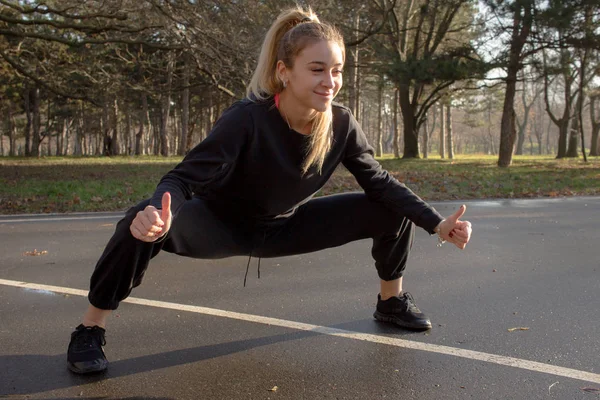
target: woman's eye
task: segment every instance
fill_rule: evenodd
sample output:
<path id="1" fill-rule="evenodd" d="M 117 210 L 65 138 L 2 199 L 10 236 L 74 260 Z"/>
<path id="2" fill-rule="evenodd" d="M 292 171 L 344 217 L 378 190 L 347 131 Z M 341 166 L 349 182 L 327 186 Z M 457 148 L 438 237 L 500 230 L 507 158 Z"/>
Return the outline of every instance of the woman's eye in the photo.
<path id="1" fill-rule="evenodd" d="M 324 70 L 322 69 L 312 69 L 313 72 L 321 72 Z"/>

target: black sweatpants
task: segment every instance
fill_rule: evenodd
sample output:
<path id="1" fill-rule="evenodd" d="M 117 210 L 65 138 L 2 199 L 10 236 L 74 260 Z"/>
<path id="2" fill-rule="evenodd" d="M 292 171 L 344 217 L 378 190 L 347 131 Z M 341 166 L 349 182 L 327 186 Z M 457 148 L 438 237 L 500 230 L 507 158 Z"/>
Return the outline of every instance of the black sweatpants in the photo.
<path id="1" fill-rule="evenodd" d="M 97 264 L 91 279 L 89 302 L 99 309 L 116 309 L 121 301 L 131 293 L 132 289 L 140 284 L 151 259 L 162 250 L 184 256 L 205 259 L 214 259 L 240 255 L 251 255 L 266 258 L 301 254 L 338 246 L 361 239 L 373 238 L 372 254 L 379 277 L 387 281 L 402 277 L 414 237 L 414 224 L 407 219 L 382 205 L 369 200 L 364 193 L 349 193 L 315 198 L 300 206 L 292 216 L 266 220 L 258 220 L 239 215 L 232 210 L 223 210 L 198 197 L 185 202 L 174 218 L 170 229 L 166 236 L 153 243 L 142 242 L 133 237 L 129 228 L 138 211 L 143 210 L 149 203 L 148 199 L 128 210 L 124 218 L 118 222 L 114 233 Z"/>

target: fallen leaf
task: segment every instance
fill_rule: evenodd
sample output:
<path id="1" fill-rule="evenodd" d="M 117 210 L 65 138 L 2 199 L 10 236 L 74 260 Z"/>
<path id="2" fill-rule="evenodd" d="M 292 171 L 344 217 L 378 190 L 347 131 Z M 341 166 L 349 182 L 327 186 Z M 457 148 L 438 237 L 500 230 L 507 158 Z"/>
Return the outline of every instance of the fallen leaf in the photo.
<path id="1" fill-rule="evenodd" d="M 38 256 L 47 254 L 47 251 L 45 250 L 41 251 L 37 251 L 37 249 L 32 250 L 34 251 L 28 251 L 24 253 L 24 255 L 33 256 Z"/>
<path id="2" fill-rule="evenodd" d="M 278 386 L 274 386 L 274 387 L 268 390 L 269 391 L 270 391 L 274 392 L 278 390 Z"/>
<path id="3" fill-rule="evenodd" d="M 509 327 L 508 332 L 513 332 L 517 330 L 525 331 L 531 329 L 527 327 L 513 327 L 515 328 L 510 328 Z"/>
<path id="4" fill-rule="evenodd" d="M 589 393 L 600 393 L 600 388 L 585 387 L 580 389 L 582 390 Z"/>

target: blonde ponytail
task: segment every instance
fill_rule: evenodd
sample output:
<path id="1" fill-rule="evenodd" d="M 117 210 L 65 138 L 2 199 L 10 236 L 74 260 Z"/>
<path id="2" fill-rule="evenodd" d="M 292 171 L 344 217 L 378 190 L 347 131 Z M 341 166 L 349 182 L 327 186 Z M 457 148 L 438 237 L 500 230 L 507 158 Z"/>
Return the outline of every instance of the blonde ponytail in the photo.
<path id="1" fill-rule="evenodd" d="M 277 74 L 276 67 L 279 60 L 283 61 L 285 65 L 291 68 L 297 55 L 309 44 L 322 40 L 337 42 L 342 50 L 343 57 L 345 55 L 343 39 L 338 30 L 327 24 L 321 23 L 316 15 L 310 8 L 304 10 L 300 6 L 283 11 L 269 29 L 263 42 L 257 66 L 247 89 L 247 97 L 254 101 L 262 101 L 282 91 L 284 87 Z M 312 130 L 302 168 L 303 176 L 314 165 L 320 174 L 326 156 L 331 147 L 332 137 L 332 111 L 330 106 L 325 112 L 316 112 L 312 124 Z"/>

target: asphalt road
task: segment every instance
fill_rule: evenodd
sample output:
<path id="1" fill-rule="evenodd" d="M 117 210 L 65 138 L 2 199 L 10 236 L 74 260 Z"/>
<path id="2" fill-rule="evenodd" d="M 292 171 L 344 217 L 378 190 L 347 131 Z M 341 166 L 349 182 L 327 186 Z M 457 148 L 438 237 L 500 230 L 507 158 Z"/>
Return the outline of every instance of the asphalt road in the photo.
<path id="1" fill-rule="evenodd" d="M 299 256 L 262 260 L 260 281 L 256 276 L 256 259 L 252 263 L 246 288 L 242 287 L 247 258 L 240 257 L 211 261 L 189 259 L 163 253 L 153 260 L 142 285 L 131 294 L 137 304 L 123 303 L 109 322 L 106 352 L 111 363 L 106 373 L 90 377 L 75 376 L 66 369 L 66 348 L 72 331 L 86 307 L 85 291 L 96 261 L 112 233 L 119 214 L 0 217 L 0 399 L 424 399 L 591 399 L 600 397 L 600 197 L 545 200 L 511 200 L 468 202 L 465 218 L 474 223 L 473 239 L 464 252 L 447 245 L 437 249 L 435 239 L 419 229 L 405 278 L 405 289 L 413 294 L 419 307 L 431 317 L 434 327 L 429 332 L 413 332 L 379 323 L 372 318 L 379 283 L 370 255 L 370 240 L 360 241 L 342 247 Z M 460 203 L 432 203 L 444 216 L 453 213 Z M 25 255 L 35 249 L 43 255 Z"/>

